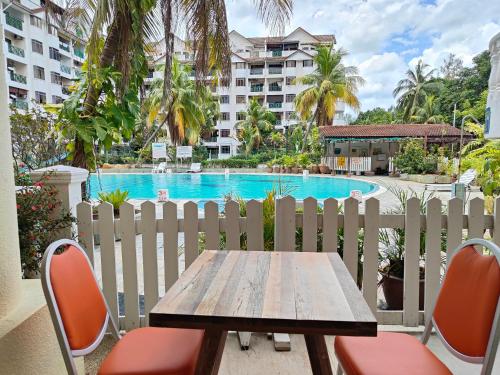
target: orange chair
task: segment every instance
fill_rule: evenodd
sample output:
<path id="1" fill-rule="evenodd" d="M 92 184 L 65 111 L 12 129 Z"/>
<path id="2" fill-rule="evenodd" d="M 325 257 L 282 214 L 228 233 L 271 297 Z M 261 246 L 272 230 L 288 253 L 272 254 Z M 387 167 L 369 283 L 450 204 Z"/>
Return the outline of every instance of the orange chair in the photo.
<path id="1" fill-rule="evenodd" d="M 481 374 L 491 374 L 500 337 L 500 248 L 493 243 L 480 239 L 473 239 L 465 242 L 454 252 L 435 304 L 433 311 L 420 341 L 412 336 L 399 333 L 379 332 L 378 336 L 373 338 L 363 337 L 337 337 L 334 344 L 335 352 L 339 362 L 339 375 L 343 372 L 349 375 L 366 374 L 374 375 L 381 374 L 387 375 L 396 374 L 451 374 L 451 372 L 426 346 L 433 327 L 446 348 L 459 359 L 471 363 L 482 364 Z M 476 250 L 475 245 L 489 249 L 493 255 L 486 256 Z"/>
<path id="2" fill-rule="evenodd" d="M 105 299 L 98 285 L 90 263 L 84 251 L 76 242 L 68 240 L 59 240 L 49 246 L 44 255 L 42 265 L 42 285 L 62 352 L 68 373 L 72 375 L 76 375 L 77 372 L 73 358 L 86 355 L 96 349 L 102 340 L 110 322 L 112 334 L 119 340 L 104 360 L 98 372 L 102 375 L 120 374 L 135 375 L 186 375 L 194 373 L 203 337 L 203 331 L 199 330 L 148 327 L 135 329 L 121 337 Z M 60 248 L 65 250 L 59 254 L 54 252 Z"/>

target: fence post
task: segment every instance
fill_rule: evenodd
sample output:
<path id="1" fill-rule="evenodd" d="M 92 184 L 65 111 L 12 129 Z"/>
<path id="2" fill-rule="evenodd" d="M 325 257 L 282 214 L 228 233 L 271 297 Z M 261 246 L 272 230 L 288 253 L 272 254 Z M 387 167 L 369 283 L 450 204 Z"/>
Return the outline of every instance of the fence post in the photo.
<path id="1" fill-rule="evenodd" d="M 404 274 L 404 287 L 403 310 L 403 325 L 408 326 L 417 326 L 419 313 L 419 267 L 420 245 L 420 204 L 419 199 L 414 197 L 407 200 L 404 231 L 405 229 L 405 251 Z"/>

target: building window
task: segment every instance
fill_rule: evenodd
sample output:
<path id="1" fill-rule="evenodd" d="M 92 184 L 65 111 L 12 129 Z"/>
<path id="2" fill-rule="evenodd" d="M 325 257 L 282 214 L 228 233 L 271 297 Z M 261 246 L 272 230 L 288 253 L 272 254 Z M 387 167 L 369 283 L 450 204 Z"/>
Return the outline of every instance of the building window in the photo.
<path id="1" fill-rule="evenodd" d="M 246 113 L 244 112 L 238 112 L 236 115 L 237 122 L 238 121 L 240 121 L 245 120 L 246 116 Z"/>
<path id="2" fill-rule="evenodd" d="M 245 69 L 245 63 L 243 62 L 236 62 L 235 65 L 235 69 Z"/>
<path id="3" fill-rule="evenodd" d="M 286 67 L 288 67 L 295 68 L 296 66 L 296 61 L 294 60 L 290 60 L 292 61 L 286 61 Z"/>
<path id="4" fill-rule="evenodd" d="M 293 102 L 294 102 L 295 98 L 296 95 L 294 94 L 287 94 L 286 97 L 286 102 L 290 103 Z"/>
<path id="5" fill-rule="evenodd" d="M 295 119 L 295 112 L 291 111 L 287 111 L 286 113 L 285 111 L 285 119 L 289 120 L 291 119 Z"/>
<path id="6" fill-rule="evenodd" d="M 222 129 L 220 132 L 220 136 L 223 137 L 230 137 L 230 130 L 228 129 Z"/>
<path id="7" fill-rule="evenodd" d="M 61 60 L 61 56 L 57 48 L 49 47 L 49 55 L 50 59 L 53 59 L 59 61 Z"/>
<path id="8" fill-rule="evenodd" d="M 286 79 L 286 85 L 295 85 L 294 81 L 296 77 L 294 76 L 287 76 Z"/>
<path id="9" fill-rule="evenodd" d="M 221 112 L 221 120 L 225 121 L 229 121 L 230 119 L 230 113 L 228 112 Z"/>
<path id="10" fill-rule="evenodd" d="M 221 154 L 230 154 L 231 150 L 230 146 L 221 146 Z"/>
<path id="11" fill-rule="evenodd" d="M 46 94 L 43 92 L 35 91 L 35 102 L 39 104 L 46 104 Z"/>
<path id="12" fill-rule="evenodd" d="M 62 85 L 62 80 L 60 74 L 56 72 L 51 72 L 51 83 L 55 84 Z"/>
<path id="13" fill-rule="evenodd" d="M 246 96 L 242 95 L 237 95 L 236 98 L 236 104 L 245 104 L 246 102 Z"/>
<path id="14" fill-rule="evenodd" d="M 41 28 L 42 26 L 42 19 L 33 15 L 30 15 L 30 24 L 36 27 Z"/>
<path id="15" fill-rule="evenodd" d="M 49 24 L 48 27 L 48 32 L 49 34 L 57 36 L 57 27 L 54 26 Z"/>
<path id="16" fill-rule="evenodd" d="M 33 68 L 34 74 L 34 78 L 44 80 L 45 78 L 44 72 L 44 68 L 34 65 Z"/>
<path id="17" fill-rule="evenodd" d="M 303 60 L 303 67 L 312 67 L 313 65 L 313 60 Z"/>
<path id="18" fill-rule="evenodd" d="M 53 95 L 52 98 L 52 103 L 55 104 L 59 104 L 63 103 L 63 101 L 62 97 Z"/>
<path id="19" fill-rule="evenodd" d="M 229 104 L 229 96 L 227 95 L 221 95 L 220 98 L 220 104 Z"/>
<path id="20" fill-rule="evenodd" d="M 36 53 L 43 54 L 43 46 L 42 42 L 38 41 L 39 40 L 32 39 L 32 51 Z"/>
<path id="21" fill-rule="evenodd" d="M 246 85 L 245 78 L 236 78 L 236 85 L 237 87 L 241 87 Z"/>

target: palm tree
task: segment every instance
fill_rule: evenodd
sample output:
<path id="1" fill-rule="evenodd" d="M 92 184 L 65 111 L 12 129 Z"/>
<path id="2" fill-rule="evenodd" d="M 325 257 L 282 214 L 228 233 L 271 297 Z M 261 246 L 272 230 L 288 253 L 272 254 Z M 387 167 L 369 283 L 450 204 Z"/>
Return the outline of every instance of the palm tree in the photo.
<path id="1" fill-rule="evenodd" d="M 239 139 L 244 145 L 244 150 L 246 155 L 250 154 L 254 149 L 259 147 L 266 134 L 270 132 L 275 122 L 275 115 L 268 109 L 260 105 L 257 100 L 252 99 L 245 113 L 245 119 L 237 122 L 236 126 L 239 130 Z"/>
<path id="2" fill-rule="evenodd" d="M 146 61 L 144 52 L 148 47 L 148 41 L 157 40 L 160 33 L 156 26 L 162 23 L 166 49 L 162 104 L 163 108 L 174 108 L 167 101 L 173 97 L 170 93 L 172 82 L 174 31 L 175 25 L 182 22 L 190 33 L 189 38 L 193 41 L 195 70 L 198 83 L 202 81 L 211 70 L 217 70 L 220 84 L 229 84 L 231 72 L 230 47 L 227 24 L 225 0 L 80 0 L 86 7 L 94 12 L 94 17 L 88 45 L 88 86 L 84 100 L 82 117 L 91 118 L 95 113 L 97 104 L 101 95 L 102 88 L 96 78 L 100 70 L 113 67 L 122 73 L 123 77 L 119 91 L 123 97 L 132 81 L 136 87 L 139 82 L 133 82 L 135 78 L 142 82 Z M 291 17 L 293 0 L 255 0 L 259 15 L 264 20 L 265 24 L 275 30 L 282 30 Z M 82 138 L 75 137 L 73 166 L 86 167 L 85 142 Z"/>
<path id="3" fill-rule="evenodd" d="M 436 97 L 433 95 L 429 95 L 425 97 L 425 101 L 422 107 L 416 109 L 416 114 L 411 118 L 419 123 L 430 124 L 436 124 L 444 122 L 444 116 L 441 115 L 436 101 Z"/>
<path id="4" fill-rule="evenodd" d="M 158 123 L 157 131 L 165 124 L 167 124 L 171 142 L 175 145 L 186 141 L 190 144 L 194 144 L 198 141 L 202 127 L 206 120 L 204 113 L 204 100 L 213 100 L 210 90 L 205 86 L 201 88 L 201 92 L 196 90 L 196 86 L 194 81 L 190 79 L 190 66 L 182 65 L 174 58 L 172 68 L 171 88 L 169 92 L 168 105 L 166 108 L 162 106 L 164 81 L 160 78 L 153 81 L 150 92 L 143 104 L 143 112 L 147 113 L 147 124 L 151 126 L 154 122 Z"/>
<path id="5" fill-rule="evenodd" d="M 428 70 L 429 65 L 422 62 L 422 60 L 419 60 L 414 70 L 410 69 L 406 72 L 406 78 L 399 81 L 393 92 L 394 97 L 398 98 L 397 101 L 397 108 L 403 110 L 403 118 L 406 122 L 411 119 L 411 117 L 415 115 L 418 108 L 423 106 L 426 96 L 431 94 L 431 93 L 438 85 L 432 81 L 435 70 L 434 69 Z"/>
<path id="6" fill-rule="evenodd" d="M 305 76 L 296 79 L 297 83 L 308 85 L 312 86 L 298 94 L 295 100 L 296 111 L 302 120 L 309 120 L 304 136 L 303 148 L 305 147 L 307 138 L 309 134 L 311 126 L 314 122 L 319 126 L 331 125 L 335 114 L 337 103 L 343 102 L 355 110 L 359 110 L 360 104 L 356 95 L 359 86 L 364 84 L 364 79 L 358 75 L 358 69 L 353 66 L 348 66 L 344 65 L 342 59 L 348 54 L 344 49 L 334 50 L 332 47 L 322 46 L 317 49 L 317 54 L 313 57 L 317 67 L 314 72 Z"/>

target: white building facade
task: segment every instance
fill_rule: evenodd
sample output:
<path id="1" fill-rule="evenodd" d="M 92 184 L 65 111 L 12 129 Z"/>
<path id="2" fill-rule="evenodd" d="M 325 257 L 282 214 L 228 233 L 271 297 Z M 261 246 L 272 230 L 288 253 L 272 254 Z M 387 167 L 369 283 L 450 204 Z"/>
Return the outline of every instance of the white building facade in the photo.
<path id="1" fill-rule="evenodd" d="M 9 89 L 10 103 L 21 109 L 26 109 L 34 103 L 43 104 L 49 103 L 54 104 L 62 103 L 68 96 L 70 86 L 80 73 L 85 56 L 84 54 L 86 42 L 83 38 L 68 30 L 59 29 L 56 25 L 46 21 L 46 15 L 40 0 L 27 0 L 7 1 L 0 1 L 2 6 L 1 22 L 4 28 L 5 37 L 2 46 L 4 50 L 7 62 L 7 82 Z"/>
<path id="2" fill-rule="evenodd" d="M 219 96 L 221 117 L 212 136 L 203 140 L 203 144 L 207 147 L 211 158 L 228 158 L 238 153 L 239 142 L 237 138 L 237 122 L 243 119 L 245 111 L 250 100 L 254 99 L 274 112 L 276 119 L 276 128 L 285 131 L 297 123 L 294 104 L 295 96 L 308 87 L 304 85 L 295 84 L 294 79 L 311 73 L 315 70 L 315 64 L 313 60 L 317 47 L 321 45 L 335 45 L 335 39 L 333 35 L 313 35 L 302 28 L 298 28 L 286 36 L 274 37 L 246 37 L 234 30 L 229 34 L 232 53 L 232 80 L 229 87 L 214 87 L 214 93 Z M 175 55 L 182 63 L 189 63 L 193 56 L 188 45 L 177 37 L 174 44 Z M 335 125 L 344 125 L 344 103 L 338 103 L 334 120 Z M 161 72 L 155 72 L 151 77 L 161 76 Z M 163 58 L 159 58 L 158 62 L 163 62 Z"/>

